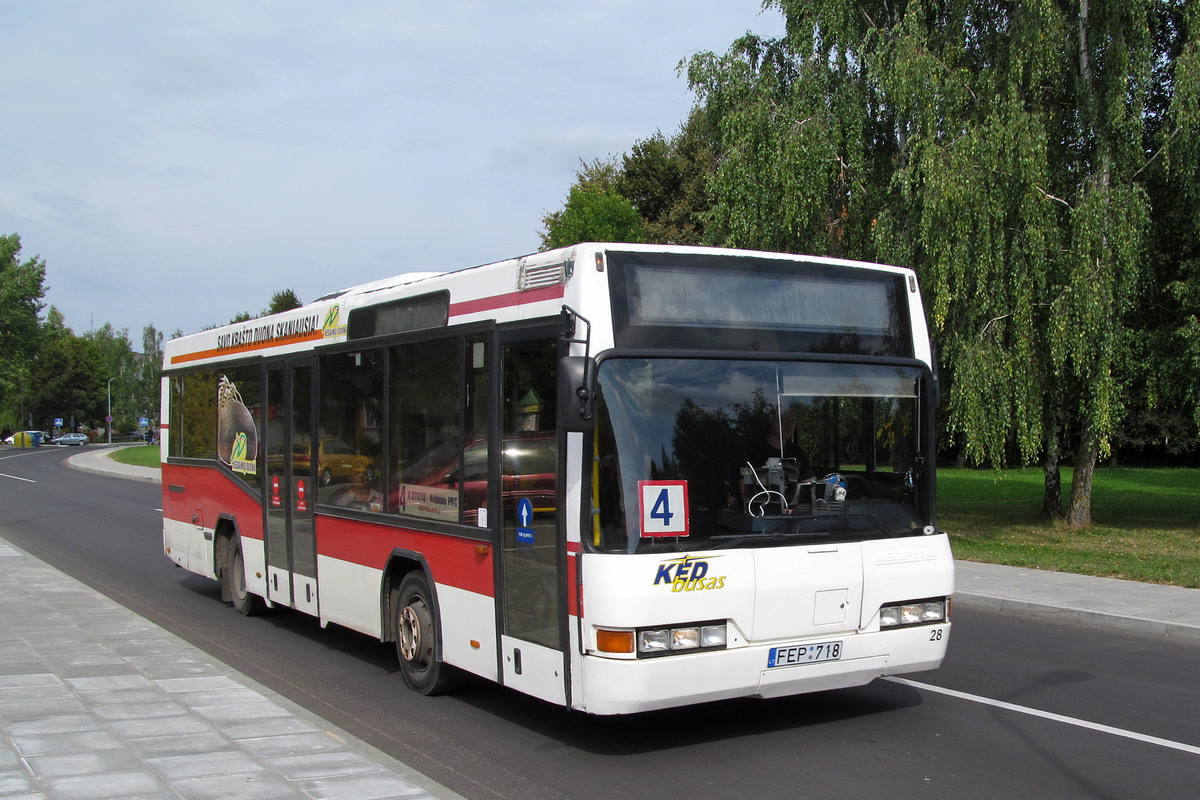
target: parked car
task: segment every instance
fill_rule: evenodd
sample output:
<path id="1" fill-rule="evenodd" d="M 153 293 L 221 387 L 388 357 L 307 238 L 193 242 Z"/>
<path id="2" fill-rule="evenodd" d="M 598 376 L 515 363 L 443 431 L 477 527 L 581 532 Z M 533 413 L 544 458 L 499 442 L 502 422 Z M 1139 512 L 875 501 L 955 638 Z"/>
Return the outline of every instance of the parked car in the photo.
<path id="1" fill-rule="evenodd" d="M 554 436 L 532 434 L 508 438 L 503 441 L 502 462 L 501 497 L 505 518 L 513 516 L 520 498 L 529 498 L 535 513 L 554 510 L 556 500 L 556 440 Z M 445 490 L 457 490 L 462 485 L 462 522 L 472 523 L 477 520 L 479 508 L 486 505 L 488 486 L 488 442 L 476 440 L 468 445 L 461 462 L 455 446 L 445 445 L 434 450 L 403 470 L 403 483 Z M 400 486 L 395 484 L 391 490 L 390 509 L 399 507 Z"/>
<path id="2" fill-rule="evenodd" d="M 27 434 L 28 436 L 32 437 L 36 434 L 38 436 L 45 436 L 39 432 L 32 431 L 16 432 L 3 440 L 8 444 L 14 444 L 17 436 L 21 433 Z"/>
<path id="3" fill-rule="evenodd" d="M 67 433 L 53 440 L 54 444 L 65 445 L 69 445 L 78 446 L 86 444 L 90 441 L 86 434 L 78 433 Z"/>
<path id="4" fill-rule="evenodd" d="M 320 469 L 319 482 L 322 487 L 346 483 L 355 472 L 364 470 L 369 481 L 376 478 L 376 466 L 372 457 L 359 453 L 347 443 L 338 439 L 322 439 L 319 444 L 318 463 Z M 297 442 L 292 444 L 292 470 L 295 475 L 309 474 L 312 469 L 312 449 L 310 444 Z M 267 469 L 270 474 L 282 474 L 284 469 L 284 445 L 272 445 L 266 452 Z"/>

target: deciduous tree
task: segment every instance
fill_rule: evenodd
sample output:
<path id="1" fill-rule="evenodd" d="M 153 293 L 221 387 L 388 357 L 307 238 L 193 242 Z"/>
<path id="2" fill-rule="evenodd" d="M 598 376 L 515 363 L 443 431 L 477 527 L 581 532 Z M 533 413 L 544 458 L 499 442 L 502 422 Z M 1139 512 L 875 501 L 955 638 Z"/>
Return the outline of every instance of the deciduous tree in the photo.
<path id="1" fill-rule="evenodd" d="M 20 430 L 28 425 L 27 419 L 20 419 L 30 378 L 30 363 L 38 348 L 39 314 L 43 307 L 42 299 L 45 293 L 45 261 L 36 256 L 20 261 L 21 241 L 17 234 L 0 236 L 0 426 Z"/>
<path id="2" fill-rule="evenodd" d="M 608 158 L 586 163 L 576 176 L 576 183 L 571 187 L 564 207 L 558 211 L 547 213 L 543 218 L 544 231 L 540 233 L 543 250 L 564 247 L 587 241 L 616 242 L 641 242 L 644 237 L 643 222 L 630 200 L 619 193 L 616 186 L 618 171 L 616 158 Z"/>
<path id="3" fill-rule="evenodd" d="M 718 134 L 717 167 L 707 183 L 714 202 L 707 231 L 715 243 L 869 258 L 914 266 L 922 276 L 947 386 L 948 431 L 962 439 L 971 460 L 996 464 L 1042 457 L 1051 512 L 1063 446 L 1073 449 L 1075 467 L 1069 518 L 1077 526 L 1090 522 L 1090 478 L 1097 459 L 1105 455 L 1122 414 L 1124 345 L 1146 267 L 1150 198 L 1145 184 L 1147 163 L 1156 157 L 1144 124 L 1156 95 L 1152 75 L 1172 54 L 1164 50 L 1154 0 L 1099 4 L 1084 0 L 1005 2 L 997 0 L 775 0 L 787 21 L 787 36 L 778 42 L 745 36 L 723 58 L 704 53 L 690 60 L 689 77 Z"/>

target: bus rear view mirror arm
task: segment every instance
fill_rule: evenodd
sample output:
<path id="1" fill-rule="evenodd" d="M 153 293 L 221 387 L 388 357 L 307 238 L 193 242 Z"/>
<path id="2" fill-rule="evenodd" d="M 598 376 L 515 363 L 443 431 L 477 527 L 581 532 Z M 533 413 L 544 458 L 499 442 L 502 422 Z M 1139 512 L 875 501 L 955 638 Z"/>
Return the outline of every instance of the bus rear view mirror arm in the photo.
<path id="1" fill-rule="evenodd" d="M 595 422 L 595 362 L 588 356 L 567 356 L 559 360 L 559 422 L 562 429 L 568 432 L 587 432 L 593 429 Z"/>

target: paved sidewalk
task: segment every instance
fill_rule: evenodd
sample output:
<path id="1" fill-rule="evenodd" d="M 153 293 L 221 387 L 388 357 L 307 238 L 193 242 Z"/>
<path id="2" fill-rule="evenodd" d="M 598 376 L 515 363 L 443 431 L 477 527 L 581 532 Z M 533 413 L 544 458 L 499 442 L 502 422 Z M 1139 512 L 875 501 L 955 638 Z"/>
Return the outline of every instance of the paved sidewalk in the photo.
<path id="1" fill-rule="evenodd" d="M 193 800 L 374 800 L 433 798 L 451 800 L 459 796 L 225 666 L 175 636 L 0 539 L 0 799 L 82 800 L 186 798 Z"/>
<path id="2" fill-rule="evenodd" d="M 956 565 L 954 604 L 998 610 L 1050 615 L 1067 622 L 1200 642 L 1200 590 L 1056 572 L 959 561 Z"/>

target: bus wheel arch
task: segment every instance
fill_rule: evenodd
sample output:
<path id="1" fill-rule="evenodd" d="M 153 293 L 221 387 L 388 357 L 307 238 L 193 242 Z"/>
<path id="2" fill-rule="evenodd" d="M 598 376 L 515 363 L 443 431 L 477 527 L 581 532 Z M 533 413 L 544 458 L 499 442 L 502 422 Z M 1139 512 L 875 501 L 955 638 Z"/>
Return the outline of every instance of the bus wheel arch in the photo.
<path id="1" fill-rule="evenodd" d="M 387 570 L 388 601 L 387 628 L 390 638 L 395 644 L 397 656 L 405 682 L 413 690 L 425 695 L 436 695 L 451 691 L 458 683 L 459 674 L 456 669 L 442 660 L 441 626 L 435 591 L 426 566 L 412 557 L 396 556 Z"/>
<path id="2" fill-rule="evenodd" d="M 254 616 L 266 608 L 262 598 L 248 590 L 245 574 L 245 561 L 240 536 L 233 521 L 228 519 L 222 519 L 218 523 L 214 536 L 214 560 L 221 587 L 221 599 L 231 603 L 238 612 L 245 616 Z"/>

